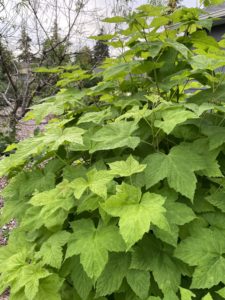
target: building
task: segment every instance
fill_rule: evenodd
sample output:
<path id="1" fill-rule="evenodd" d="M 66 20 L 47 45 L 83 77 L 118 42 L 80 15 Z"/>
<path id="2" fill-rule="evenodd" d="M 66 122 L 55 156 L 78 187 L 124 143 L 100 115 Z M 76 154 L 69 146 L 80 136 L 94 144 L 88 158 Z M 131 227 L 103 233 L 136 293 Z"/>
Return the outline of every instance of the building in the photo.
<path id="1" fill-rule="evenodd" d="M 223 4 L 215 6 L 208 7 L 204 10 L 208 13 L 206 16 L 214 19 L 219 18 L 216 20 L 214 20 L 212 29 L 210 33 L 210 35 L 211 35 L 218 41 L 222 39 L 223 35 L 225 35 L 225 3 L 223 3 Z"/>

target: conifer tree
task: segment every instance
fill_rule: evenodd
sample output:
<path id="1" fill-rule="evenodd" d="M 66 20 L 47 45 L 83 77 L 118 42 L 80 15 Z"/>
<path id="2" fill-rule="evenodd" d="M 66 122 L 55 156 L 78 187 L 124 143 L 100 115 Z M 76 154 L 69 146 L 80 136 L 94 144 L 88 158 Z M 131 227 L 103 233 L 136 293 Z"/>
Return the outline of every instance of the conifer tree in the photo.
<path id="1" fill-rule="evenodd" d="M 96 45 L 94 47 L 93 53 L 95 64 L 97 65 L 101 64 L 102 61 L 107 57 L 109 57 L 109 48 L 107 44 L 102 40 L 98 40 L 96 43 Z M 99 34 L 97 35 L 100 36 L 104 35 L 104 30 L 102 27 Z"/>
<path id="2" fill-rule="evenodd" d="M 31 44 L 32 39 L 29 36 L 27 32 L 26 26 L 24 25 L 23 24 L 21 32 L 21 36 L 19 40 L 19 48 L 21 51 L 20 55 L 18 56 L 19 60 L 23 62 L 27 62 L 28 63 L 32 59 Z"/>
<path id="3" fill-rule="evenodd" d="M 87 46 L 84 46 L 76 55 L 75 61 L 82 69 L 86 70 L 90 70 L 92 67 L 94 62 L 92 53 L 91 49 Z"/>
<path id="4" fill-rule="evenodd" d="M 64 42 L 59 33 L 59 29 L 57 19 L 55 19 L 52 30 L 52 32 L 51 36 L 44 41 L 43 45 L 42 54 L 42 58 L 44 65 L 48 66 L 49 67 L 55 66 L 68 63 L 70 59 L 68 53 L 67 55 L 67 50 L 70 44 L 66 41 Z"/>

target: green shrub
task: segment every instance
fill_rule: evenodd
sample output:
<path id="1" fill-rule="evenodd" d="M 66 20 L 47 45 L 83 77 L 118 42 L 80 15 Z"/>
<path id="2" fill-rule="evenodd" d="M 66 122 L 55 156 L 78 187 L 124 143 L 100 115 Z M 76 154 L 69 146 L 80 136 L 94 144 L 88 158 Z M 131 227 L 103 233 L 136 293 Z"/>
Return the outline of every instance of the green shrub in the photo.
<path id="1" fill-rule="evenodd" d="M 211 20 L 199 19 L 201 11 L 197 9 L 181 9 L 169 16 L 163 15 L 162 9 L 144 5 L 127 18 L 116 17 L 104 21 L 127 23 L 128 27 L 123 26 L 112 36 L 104 36 L 110 45 L 123 51 L 119 57 L 105 60 L 100 73 L 95 74 L 103 80 L 92 88 L 79 90 L 79 82 L 85 78 L 85 72 L 72 68 L 66 68 L 58 85 L 62 87 L 59 93 L 42 104 L 36 105 L 26 118 L 34 118 L 39 122 L 49 113 L 59 116 L 51 121 L 44 131 L 7 149 L 16 148 L 16 152 L 0 162 L 0 175 L 8 175 L 10 182 L 2 193 L 6 201 L 1 218 L 2 224 L 14 216 L 20 225 L 10 236 L 8 245 L 0 249 L 0 293 L 10 286 L 12 300 L 73 300 L 104 300 L 158 300 L 225 299 L 225 109 L 224 105 L 225 93 L 224 73 L 215 70 L 225 65 L 224 39 L 218 43 L 201 28 L 210 29 Z M 159 29 L 164 25 L 168 27 L 163 30 Z"/>

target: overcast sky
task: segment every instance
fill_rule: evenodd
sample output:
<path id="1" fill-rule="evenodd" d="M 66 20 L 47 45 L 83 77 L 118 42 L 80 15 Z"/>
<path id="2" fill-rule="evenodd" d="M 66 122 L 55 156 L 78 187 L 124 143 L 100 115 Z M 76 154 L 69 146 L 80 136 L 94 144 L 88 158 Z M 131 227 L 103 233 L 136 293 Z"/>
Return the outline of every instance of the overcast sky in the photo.
<path id="1" fill-rule="evenodd" d="M 88 36 L 97 34 L 102 26 L 101 19 L 111 15 L 113 10 L 115 7 L 116 0 L 85 0 L 89 2 L 88 3 L 83 12 L 76 23 L 75 30 L 72 37 L 72 42 L 76 48 L 80 48 L 86 44 L 90 45 L 95 42 L 88 41 Z M 8 39 L 11 47 L 15 50 L 18 46 L 18 40 L 20 35 L 21 29 L 21 18 L 26 20 L 29 33 L 32 39 L 32 44 L 35 45 L 36 43 L 35 23 L 33 22 L 31 17 L 25 11 L 24 15 L 21 10 L 17 15 L 13 9 L 18 0 L 5 0 L 6 5 L 7 9 L 7 16 L 6 20 L 10 20 L 12 26 L 11 26 L 8 34 L 9 38 Z M 55 0 L 40 0 L 44 7 L 48 5 L 48 6 L 39 16 L 47 32 L 50 32 L 52 27 L 53 21 L 55 16 L 54 11 L 51 7 Z M 67 24 L 68 18 L 65 17 L 65 14 L 59 13 L 59 26 L 61 30 L 61 35 L 65 34 L 67 28 Z M 200 0 L 183 0 L 182 3 L 185 6 L 189 7 L 193 7 L 197 6 Z M 144 4 L 148 2 L 147 0 L 133 0 L 131 5 L 133 9 L 138 6 Z M 63 1 L 68 1 L 68 3 L 72 3 L 71 0 L 58 0 L 58 5 L 62 5 Z M 0 27 L 0 31 L 4 27 L 4 23 L 1 21 Z M 110 31 L 110 27 L 106 27 L 107 31 Z M 1 12 L 0 15 L 1 18 Z"/>

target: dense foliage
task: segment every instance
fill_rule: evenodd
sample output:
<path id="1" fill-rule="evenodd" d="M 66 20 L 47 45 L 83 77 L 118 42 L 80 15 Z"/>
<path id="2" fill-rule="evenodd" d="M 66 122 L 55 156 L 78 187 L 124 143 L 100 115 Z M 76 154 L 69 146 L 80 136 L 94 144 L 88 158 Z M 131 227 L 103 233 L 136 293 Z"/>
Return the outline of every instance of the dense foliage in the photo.
<path id="1" fill-rule="evenodd" d="M 117 59 L 107 58 L 96 76 L 103 79 L 96 86 L 82 90 L 80 83 L 91 75 L 74 67 L 64 69 L 56 68 L 48 72 L 57 72 L 62 76 L 57 86 L 62 88 L 57 95 L 34 107 L 26 118 L 35 118 L 38 123 L 50 113 L 56 116 L 46 127 L 45 131 L 8 148 L 8 152 L 17 150 L 0 162 L 0 175 L 8 175 L 10 182 L 2 193 L 6 201 L 1 218 L 2 224 L 15 217 L 19 226 L 10 236 L 8 246 L 0 248 L 0 293 L 11 287 L 11 300 L 73 300 L 113 300 L 192 300 L 218 300 L 225 299 L 225 179 L 225 109 L 224 105 L 225 93 L 224 73 L 219 71 L 225 64 L 224 40 L 218 43 L 201 28 L 210 29 L 212 21 L 199 17 L 203 12 L 198 9 L 179 9 L 171 15 L 163 15 L 162 8 L 145 5 L 128 17 L 115 17 L 105 22 L 122 22 L 128 25 L 111 36 L 104 36 L 110 46 L 124 50 Z"/>

